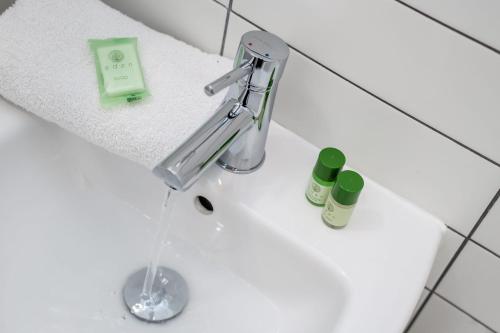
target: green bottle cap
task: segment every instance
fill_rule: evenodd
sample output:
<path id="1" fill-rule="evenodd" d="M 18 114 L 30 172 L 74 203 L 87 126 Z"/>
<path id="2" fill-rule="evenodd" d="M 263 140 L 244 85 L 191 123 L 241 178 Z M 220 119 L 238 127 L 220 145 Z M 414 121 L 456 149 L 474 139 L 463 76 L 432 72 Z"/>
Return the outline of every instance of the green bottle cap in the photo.
<path id="1" fill-rule="evenodd" d="M 345 205 L 352 205 L 356 203 L 363 187 L 364 183 L 363 178 L 359 174 L 351 170 L 347 170 L 340 173 L 337 178 L 336 182 L 332 190 L 332 197 L 339 203 Z"/>
<path id="2" fill-rule="evenodd" d="M 339 150 L 335 148 L 328 147 L 321 150 L 318 157 L 316 164 L 314 168 L 314 174 L 323 181 L 330 182 L 334 181 L 337 176 L 341 170 L 345 163 L 346 159 L 343 153 Z"/>

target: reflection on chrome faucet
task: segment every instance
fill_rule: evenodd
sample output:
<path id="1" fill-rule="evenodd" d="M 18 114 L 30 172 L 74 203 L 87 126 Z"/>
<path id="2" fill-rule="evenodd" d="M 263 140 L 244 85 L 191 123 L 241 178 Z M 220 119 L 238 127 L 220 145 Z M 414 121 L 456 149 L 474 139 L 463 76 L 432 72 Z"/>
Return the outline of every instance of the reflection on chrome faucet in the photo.
<path id="1" fill-rule="evenodd" d="M 257 31 L 252 31 L 244 34 L 240 42 L 233 70 L 206 86 L 205 93 L 210 96 L 229 86 L 229 90 L 223 102 L 212 117 L 167 158 L 154 168 L 153 172 L 162 179 L 171 188 L 182 191 L 188 190 L 205 170 L 215 162 L 226 170 L 237 173 L 249 173 L 254 171 L 262 165 L 265 155 L 264 149 L 278 83 L 282 75 L 289 53 L 288 46 L 279 38 L 267 32 Z"/>

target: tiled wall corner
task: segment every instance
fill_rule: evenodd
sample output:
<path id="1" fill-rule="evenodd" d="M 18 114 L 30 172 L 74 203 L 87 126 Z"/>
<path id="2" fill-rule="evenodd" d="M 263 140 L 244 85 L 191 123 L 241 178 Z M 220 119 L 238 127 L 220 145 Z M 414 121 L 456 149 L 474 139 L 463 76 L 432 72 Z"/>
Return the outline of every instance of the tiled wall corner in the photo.
<path id="1" fill-rule="evenodd" d="M 500 256 L 500 201 L 497 201 L 496 203 L 488 213 L 480 226 L 477 231 L 473 236 L 474 241 L 476 241 L 487 248 L 494 252 Z"/>
<path id="2" fill-rule="evenodd" d="M 452 29 L 456 29 L 459 32 L 474 39 L 479 42 L 496 50 L 500 50 L 500 21 L 497 14 L 500 13 L 500 2 L 488 0 L 442 0 L 438 1 L 432 0 L 403 0 L 401 2 L 409 5 L 426 15 L 430 14 L 432 19 L 438 20 Z"/>
<path id="3" fill-rule="evenodd" d="M 195 46 L 206 52 L 213 53 L 218 53 L 220 49 L 224 30 L 226 11 L 222 9 L 220 5 L 210 0 L 191 0 L 187 1 L 169 0 L 158 1 L 156 0 L 141 0 L 139 6 L 139 2 L 135 0 L 102 0 L 106 3 L 127 15 L 137 20 L 145 23 L 149 26 L 157 30 L 168 34 L 191 45 Z"/>
<path id="4" fill-rule="evenodd" d="M 416 315 L 417 312 L 423 304 L 428 296 L 430 292 L 430 290 L 426 288 L 425 287 L 415 307 L 413 314 L 413 316 Z"/>
<path id="5" fill-rule="evenodd" d="M 433 295 L 417 321 L 407 333 L 492 333 L 494 332 L 479 323 L 438 296 Z"/>
<path id="6" fill-rule="evenodd" d="M 477 318 L 496 331 L 500 331 L 500 289 L 499 285 L 500 277 L 500 258 L 471 242 L 469 242 L 453 265 L 441 284 L 437 288 L 438 293 L 468 313 Z"/>
<path id="7" fill-rule="evenodd" d="M 432 288 L 436 283 L 446 267 L 462 243 L 465 239 L 463 236 L 452 230 L 448 228 L 445 233 L 441 241 L 440 247 L 436 256 L 433 267 L 429 275 L 426 285 L 428 288 Z"/>

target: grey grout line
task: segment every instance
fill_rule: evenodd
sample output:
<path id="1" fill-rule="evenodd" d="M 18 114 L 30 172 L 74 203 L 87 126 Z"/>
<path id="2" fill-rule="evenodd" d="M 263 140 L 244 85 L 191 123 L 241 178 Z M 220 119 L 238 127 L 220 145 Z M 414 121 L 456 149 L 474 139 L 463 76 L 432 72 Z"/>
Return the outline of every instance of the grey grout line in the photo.
<path id="1" fill-rule="evenodd" d="M 447 303 L 451 306 L 463 313 L 475 321 L 479 324 L 483 326 L 489 330 L 493 333 L 498 333 L 498 332 L 480 320 L 476 317 L 472 315 L 451 301 L 447 299 L 447 298 L 436 292 L 434 292 L 434 295 L 438 297 Z"/>
<path id="2" fill-rule="evenodd" d="M 404 331 L 406 333 L 408 333 L 413 326 L 417 319 L 420 315 L 422 311 L 425 307 L 434 293 L 432 289 L 425 288 L 429 291 L 428 295 L 427 295 L 420 306 L 414 314 L 412 318 L 408 323 Z"/>
<path id="3" fill-rule="evenodd" d="M 426 303 L 430 300 L 430 298 L 434 295 L 440 298 L 444 301 L 469 317 L 492 332 L 493 333 L 498 333 L 498 332 L 494 330 L 483 322 L 452 302 L 443 296 L 436 292 L 426 287 L 424 289 L 428 291 L 429 291 L 429 293 L 419 309 L 420 312 L 424 308 Z M 415 319 L 412 319 L 411 324 L 412 325 L 408 324 L 404 332 L 408 333 L 412 326 Z M 414 318 L 418 315 L 415 313 Z"/>
<path id="4" fill-rule="evenodd" d="M 500 50 L 486 43 L 481 41 L 474 37 L 457 29 L 450 25 L 438 19 L 437 19 L 421 10 L 418 9 L 401 0 L 394 0 L 398 3 L 404 6 L 433 21 L 438 24 L 439 24 L 468 39 L 500 55 Z"/>
<path id="5" fill-rule="evenodd" d="M 494 251 L 490 249 L 478 242 L 473 239 L 470 239 L 470 241 L 484 250 L 491 254 L 499 259 L 500 259 L 500 254 L 499 254 Z"/>
<path id="6" fill-rule="evenodd" d="M 471 238 L 477 230 L 484 219 L 489 212 L 493 207 L 499 198 L 500 196 L 500 187 L 482 214 L 477 222 L 471 230 L 467 236 L 467 239 L 471 239 Z"/>
<path id="7" fill-rule="evenodd" d="M 223 4 L 223 3 L 218 0 L 211 0 L 213 1 L 221 6 L 225 8 L 227 8 L 227 6 Z M 231 1 L 232 3 L 232 0 Z"/>
<path id="8" fill-rule="evenodd" d="M 500 259 L 500 254 L 491 249 L 477 241 L 471 238 L 470 241 L 476 245 L 480 247 L 484 250 L 488 252 L 496 257 Z M 452 227 L 448 225 L 446 225 L 447 228 L 459 235 L 465 238 L 466 236 Z"/>
<path id="9" fill-rule="evenodd" d="M 459 231 L 448 225 L 446 225 L 447 228 L 456 233 L 464 238 L 468 237 L 467 236 L 463 234 Z"/>
<path id="10" fill-rule="evenodd" d="M 500 189 L 499 189 L 488 204 L 476 223 L 462 242 L 459 247 L 450 260 L 434 285 L 431 289 L 429 294 L 415 313 L 415 314 L 408 324 L 405 332 L 408 332 L 411 328 L 420 315 L 423 309 L 426 305 L 430 299 L 431 295 L 435 293 L 437 288 L 443 280 L 446 275 L 461 253 L 465 247 L 468 242 L 479 227 L 486 216 L 500 196 Z"/>
<path id="11" fill-rule="evenodd" d="M 228 27 L 229 23 L 230 13 L 231 13 L 233 0 L 229 0 L 228 7 L 227 5 L 227 10 L 225 19 L 223 35 L 221 45 L 219 56 L 223 56 L 224 52 L 225 45 Z M 225 8 L 226 8 L 224 5 L 216 0 L 213 1 Z"/>
<path id="12" fill-rule="evenodd" d="M 449 140 L 474 154 L 500 168 L 500 163 L 486 156 L 472 148 L 466 145 L 454 138 L 435 128 L 386 100 L 353 81 L 341 74 L 328 67 L 292 45 L 287 43 L 289 47 L 309 60 L 357 88 L 374 98 L 413 120 L 444 137 Z M 251 21 L 242 15 L 231 9 L 231 12 L 248 23 L 265 32 L 266 30 Z"/>

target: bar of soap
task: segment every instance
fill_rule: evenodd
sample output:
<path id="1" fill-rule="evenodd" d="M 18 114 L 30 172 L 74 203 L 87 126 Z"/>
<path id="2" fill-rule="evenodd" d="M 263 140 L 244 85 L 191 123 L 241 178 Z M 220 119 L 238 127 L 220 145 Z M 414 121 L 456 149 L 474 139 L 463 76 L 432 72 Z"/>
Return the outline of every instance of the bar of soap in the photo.
<path id="1" fill-rule="evenodd" d="M 112 38 L 114 39 L 97 40 L 93 39 L 89 40 L 89 44 L 94 56 L 98 80 L 101 104 L 105 107 L 110 107 L 116 105 L 138 101 L 149 95 L 145 84 L 141 66 L 137 50 L 137 38 Z"/>

